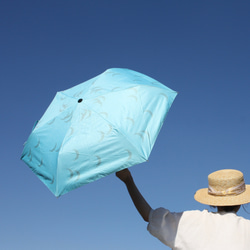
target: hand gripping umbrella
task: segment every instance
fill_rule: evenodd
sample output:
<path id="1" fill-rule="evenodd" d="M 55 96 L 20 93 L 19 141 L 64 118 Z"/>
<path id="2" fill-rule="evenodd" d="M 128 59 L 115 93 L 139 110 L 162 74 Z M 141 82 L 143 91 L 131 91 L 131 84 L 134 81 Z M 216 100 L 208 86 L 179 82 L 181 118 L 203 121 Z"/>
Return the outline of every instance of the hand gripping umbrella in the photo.
<path id="1" fill-rule="evenodd" d="M 33 129 L 24 147 L 21 159 L 27 164 L 43 183 L 57 196 L 64 194 L 76 188 L 112 173 L 142 162 L 147 161 L 161 127 L 168 111 L 177 94 L 176 92 L 168 88 L 157 81 L 143 74 L 127 69 L 109 69 L 94 78 L 69 89 L 57 93 L 49 107 Z"/>

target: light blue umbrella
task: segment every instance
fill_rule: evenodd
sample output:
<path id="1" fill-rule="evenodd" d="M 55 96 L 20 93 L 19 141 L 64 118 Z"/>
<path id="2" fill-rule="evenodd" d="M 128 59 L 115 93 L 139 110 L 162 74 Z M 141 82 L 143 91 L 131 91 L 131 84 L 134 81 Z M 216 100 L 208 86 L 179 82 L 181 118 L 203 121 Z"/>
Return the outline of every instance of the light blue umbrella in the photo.
<path id="1" fill-rule="evenodd" d="M 155 80 L 143 74 L 131 70 L 114 68 L 107 70 L 103 73 L 83 83 L 64 91 L 58 92 L 50 105 L 42 117 L 34 127 L 24 147 L 22 159 L 48 188 L 57 196 L 64 194 L 76 188 L 112 173 L 142 162 L 146 161 L 149 156 L 168 111 L 177 94 L 177 93 Z"/>

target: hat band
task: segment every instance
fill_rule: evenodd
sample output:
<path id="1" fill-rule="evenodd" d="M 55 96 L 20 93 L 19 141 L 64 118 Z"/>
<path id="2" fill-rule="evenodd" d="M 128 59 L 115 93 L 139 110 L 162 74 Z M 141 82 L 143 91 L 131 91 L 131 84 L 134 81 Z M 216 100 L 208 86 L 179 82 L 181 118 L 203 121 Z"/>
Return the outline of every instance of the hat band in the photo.
<path id="1" fill-rule="evenodd" d="M 238 195 L 244 192 L 245 190 L 245 183 L 243 180 L 243 182 L 236 186 L 229 188 L 225 190 L 220 191 L 216 190 L 210 186 L 208 188 L 208 193 L 211 195 L 219 196 L 234 195 Z"/>

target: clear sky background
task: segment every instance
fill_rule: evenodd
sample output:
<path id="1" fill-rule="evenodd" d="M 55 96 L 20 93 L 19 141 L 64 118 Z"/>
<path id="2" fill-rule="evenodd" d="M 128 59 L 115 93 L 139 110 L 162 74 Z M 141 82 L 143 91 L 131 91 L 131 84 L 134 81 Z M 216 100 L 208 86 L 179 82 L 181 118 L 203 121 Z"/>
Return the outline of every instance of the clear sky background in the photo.
<path id="1" fill-rule="evenodd" d="M 35 121 L 41 117 L 57 91 L 64 90 L 91 78 L 112 67 L 129 68 L 151 76 L 179 93 L 172 106 L 154 147 L 148 162 L 130 168 L 138 187 L 153 208 L 162 206 L 174 211 L 211 208 L 197 203 L 193 198 L 195 191 L 200 188 L 207 187 L 207 175 L 213 171 L 224 168 L 235 168 L 244 172 L 246 182 L 250 184 L 250 97 L 250 44 L 250 2 L 246 0 L 132 0 L 123 1 L 115 0 L 28 1 L 2 0 L 0 8 L 0 28 L 1 34 L 0 63 L 1 155 L 0 196 L 0 250 L 55 250 L 82 250 L 144 250 L 168 248 L 148 233 L 146 229 L 147 225 L 140 217 L 132 204 L 124 185 L 113 174 L 77 189 L 57 199 L 20 159 L 23 144 L 28 137 Z M 250 215 L 241 209 L 239 214 L 250 219 Z"/>

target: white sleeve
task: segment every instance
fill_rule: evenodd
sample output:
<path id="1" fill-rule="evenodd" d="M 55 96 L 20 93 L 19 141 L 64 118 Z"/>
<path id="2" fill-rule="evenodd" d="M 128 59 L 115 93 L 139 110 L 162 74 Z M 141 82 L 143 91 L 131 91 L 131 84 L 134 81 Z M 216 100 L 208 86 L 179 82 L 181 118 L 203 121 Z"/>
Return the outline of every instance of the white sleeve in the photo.
<path id="1" fill-rule="evenodd" d="M 149 222 L 147 228 L 150 233 L 157 238 L 163 243 L 168 246 L 172 248 L 174 247 L 177 230 L 180 219 L 182 215 L 182 213 L 170 213 L 170 211 L 166 209 L 162 208 L 159 208 L 155 210 L 152 209 L 149 216 Z"/>

